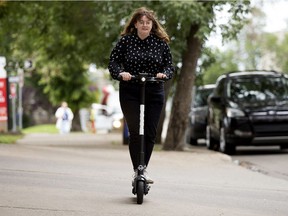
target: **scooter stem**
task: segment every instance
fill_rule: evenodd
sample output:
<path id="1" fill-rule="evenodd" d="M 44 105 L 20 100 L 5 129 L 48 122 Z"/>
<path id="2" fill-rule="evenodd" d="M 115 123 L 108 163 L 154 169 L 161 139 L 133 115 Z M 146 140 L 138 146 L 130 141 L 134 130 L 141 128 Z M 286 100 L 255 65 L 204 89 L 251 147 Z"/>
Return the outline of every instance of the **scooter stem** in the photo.
<path id="1" fill-rule="evenodd" d="M 144 139 L 144 122 L 145 104 L 145 89 L 146 79 L 143 75 L 140 80 L 140 95 L 141 93 L 140 102 L 140 123 L 139 127 L 140 145 L 140 166 L 145 166 L 144 155 L 145 140 Z M 143 170 L 138 170 L 142 172 L 140 173 L 143 174 Z"/>

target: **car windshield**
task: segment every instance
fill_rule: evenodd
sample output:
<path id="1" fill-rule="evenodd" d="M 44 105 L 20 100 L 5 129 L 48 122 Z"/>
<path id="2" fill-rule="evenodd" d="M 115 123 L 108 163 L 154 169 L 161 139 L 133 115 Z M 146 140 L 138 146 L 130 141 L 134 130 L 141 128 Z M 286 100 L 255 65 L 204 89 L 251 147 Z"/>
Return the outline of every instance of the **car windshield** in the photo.
<path id="1" fill-rule="evenodd" d="M 248 76 L 250 77 L 238 77 L 233 78 L 228 81 L 227 92 L 227 96 L 233 101 L 239 103 L 239 102 L 244 103 L 249 103 L 276 102 L 281 101 L 288 100 L 288 83 L 287 78 L 281 77 L 256 76 L 254 77 Z"/>
<path id="2" fill-rule="evenodd" d="M 199 107 L 206 106 L 207 104 L 207 100 L 208 96 L 212 93 L 213 89 L 214 88 L 206 88 L 206 89 L 204 88 L 200 89 L 202 88 L 197 88 L 196 93 L 196 95 L 194 103 L 194 107 Z"/>

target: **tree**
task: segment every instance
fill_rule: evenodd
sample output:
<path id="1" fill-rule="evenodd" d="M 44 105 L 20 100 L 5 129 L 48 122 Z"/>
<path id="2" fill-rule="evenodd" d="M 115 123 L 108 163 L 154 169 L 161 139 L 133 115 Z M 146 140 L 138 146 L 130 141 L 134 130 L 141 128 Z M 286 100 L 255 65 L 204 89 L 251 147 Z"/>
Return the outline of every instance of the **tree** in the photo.
<path id="1" fill-rule="evenodd" d="M 187 35 L 187 46 L 186 46 L 182 61 L 183 65 L 179 75 L 177 88 L 174 97 L 171 115 L 168 128 L 167 136 L 163 148 L 166 150 L 183 150 L 184 144 L 184 135 L 188 122 L 187 118 L 190 108 L 192 98 L 191 97 L 192 86 L 194 85 L 197 63 L 197 61 L 201 54 L 202 47 L 205 41 L 205 37 L 216 27 L 214 10 L 217 8 L 221 10 L 221 6 L 226 5 L 228 3 L 218 2 L 204 2 L 193 5 L 201 16 L 189 19 L 190 32 Z M 244 23 L 243 20 L 244 19 L 243 14 L 249 11 L 246 4 L 235 2 L 230 2 L 230 9 L 229 11 L 232 15 L 229 25 L 222 26 L 224 38 L 231 38 L 235 37 L 237 32 L 241 29 Z M 190 12 L 189 14 L 194 14 Z"/>
<path id="2" fill-rule="evenodd" d="M 231 71 L 235 71 L 238 70 L 238 63 L 236 58 L 235 60 L 235 56 L 238 54 L 231 50 L 220 51 L 218 48 L 213 50 L 211 56 L 209 57 L 213 59 L 213 61 L 208 64 L 201 73 L 203 74 L 203 80 L 202 84 L 211 84 L 215 83 L 218 77 L 224 73 Z"/>
<path id="3" fill-rule="evenodd" d="M 195 74 L 198 59 L 201 55 L 202 48 L 207 37 L 216 27 L 215 18 L 215 11 L 221 11 L 225 6 L 230 6 L 228 13 L 232 15 L 227 25 L 222 25 L 223 35 L 227 38 L 234 37 L 243 24 L 243 14 L 248 12 L 248 1 L 230 1 L 229 3 L 222 1 L 148 1 L 122 2 L 118 1 L 72 2 L 7 2 L 0 6 L 1 15 L 0 34 L 8 44 L 0 48 L 0 52 L 4 51 L 16 58 L 30 58 L 34 60 L 40 78 L 39 83 L 43 86 L 43 90 L 48 96 L 50 101 L 54 104 L 59 103 L 63 98 L 67 98 L 74 111 L 92 101 L 93 97 L 88 90 L 88 82 L 86 76 L 86 68 L 91 62 L 100 67 L 107 67 L 111 50 L 120 36 L 119 34 L 128 18 L 134 9 L 141 6 L 145 6 L 157 12 L 159 19 L 165 26 L 171 38 L 171 48 L 175 65 L 182 62 L 182 66 L 172 82 L 177 85 L 175 93 L 171 117 L 172 124 L 168 128 L 168 135 L 164 145 L 164 149 L 181 149 L 183 137 L 187 122 L 187 118 L 191 102 L 191 91 L 194 84 Z"/>
<path id="4" fill-rule="evenodd" d="M 263 33 L 262 36 L 263 43 L 261 43 L 262 59 L 263 57 L 262 62 L 266 65 L 266 69 L 271 69 L 280 71 L 286 73 L 288 73 L 288 61 L 286 57 L 288 53 L 288 33 L 284 32 L 277 32 L 275 33 Z"/>
<path id="5" fill-rule="evenodd" d="M 283 35 L 283 39 L 281 40 L 280 41 L 279 46 L 276 47 L 278 48 L 276 53 L 277 59 L 277 63 L 278 63 L 280 67 L 283 72 L 288 73 L 288 62 L 287 58 L 284 57 L 288 55 L 288 33 L 287 33 Z"/>
<path id="6" fill-rule="evenodd" d="M 264 31 L 265 21 L 265 15 L 261 10 L 261 5 L 255 5 L 251 11 L 252 16 L 249 18 L 247 23 L 240 32 L 237 38 L 228 43 L 225 50 L 214 50 L 209 54 L 210 56 L 207 61 L 209 65 L 201 72 L 205 83 L 210 83 L 215 81 L 218 76 L 224 72 L 235 70 L 256 69 L 277 70 L 287 72 L 287 60 L 285 57 L 287 53 L 287 33 L 281 32 L 268 33 Z"/>

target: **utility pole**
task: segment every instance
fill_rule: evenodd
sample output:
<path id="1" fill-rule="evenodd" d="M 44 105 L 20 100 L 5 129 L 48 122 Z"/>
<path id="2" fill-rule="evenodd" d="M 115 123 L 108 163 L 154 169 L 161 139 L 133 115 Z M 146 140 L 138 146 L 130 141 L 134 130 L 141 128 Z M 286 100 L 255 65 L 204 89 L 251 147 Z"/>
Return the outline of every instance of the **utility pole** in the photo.
<path id="1" fill-rule="evenodd" d="M 19 80 L 18 97 L 18 107 L 19 123 L 19 130 L 21 131 L 23 127 L 23 114 L 22 97 L 22 91 L 24 83 L 24 70 L 22 68 L 18 68 L 17 72 L 18 74 Z"/>

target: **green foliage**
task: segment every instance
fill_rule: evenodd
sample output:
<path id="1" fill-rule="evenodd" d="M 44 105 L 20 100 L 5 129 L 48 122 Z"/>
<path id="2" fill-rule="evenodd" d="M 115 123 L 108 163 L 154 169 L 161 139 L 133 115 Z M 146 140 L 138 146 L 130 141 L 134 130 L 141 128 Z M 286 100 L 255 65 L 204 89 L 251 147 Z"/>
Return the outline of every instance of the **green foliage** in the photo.
<path id="1" fill-rule="evenodd" d="M 210 53 L 210 59 L 214 59 L 212 61 L 207 64 L 203 70 L 205 72 L 203 75 L 203 83 L 201 84 L 211 84 L 215 83 L 218 77 L 226 72 L 238 70 L 238 66 L 237 61 L 235 58 L 235 53 L 231 51 L 223 52 L 221 52 L 221 51 L 217 49 Z"/>
<path id="2" fill-rule="evenodd" d="M 271 59 L 278 68 L 278 70 L 280 70 L 286 73 L 288 73 L 288 61 L 287 57 L 288 53 L 288 33 L 282 34 L 284 35 L 280 35 L 280 37 L 274 34 L 265 34 L 264 37 L 265 42 L 264 45 L 265 45 L 263 49 L 265 50 L 266 55 L 269 55 Z"/>
<path id="3" fill-rule="evenodd" d="M 90 2 L 84 2 L 79 8 L 79 3 L 65 2 L 60 3 L 54 2 L 10 2 L 5 5 L 9 8 L 6 18 L 3 23 L 7 28 L 3 28 L 4 35 L 13 35 L 12 39 L 8 37 L 12 49 L 0 50 L 7 56 L 12 56 L 19 61 L 23 61 L 28 58 L 32 58 L 37 70 L 33 71 L 32 77 L 40 75 L 39 83 L 48 96 L 50 101 L 55 105 L 63 100 L 67 100 L 71 106 L 73 110 L 77 110 L 83 106 L 90 104 L 95 98 L 92 92 L 89 91 L 89 82 L 87 76 L 87 69 L 82 66 L 86 63 L 85 56 L 91 56 L 91 47 L 87 41 L 93 39 L 91 32 L 90 37 L 86 38 L 94 25 L 89 18 L 93 13 L 90 8 Z M 6 26 L 13 26 L 11 29 Z"/>
<path id="4" fill-rule="evenodd" d="M 228 62 L 234 63 L 238 65 L 242 69 L 268 69 L 279 70 L 287 73 L 288 69 L 288 61 L 286 57 L 288 53 L 288 34 L 283 32 L 272 33 L 268 33 L 264 31 L 264 26 L 265 14 L 261 10 L 261 8 L 254 7 L 252 10 L 252 17 L 248 20 L 247 24 L 238 36 L 236 40 L 232 41 L 232 42 L 226 51 L 221 50 L 223 52 L 216 55 L 227 56 L 221 60 L 224 64 L 225 61 L 226 67 Z M 209 77 L 209 71 L 205 76 L 207 81 Z M 212 67 L 216 68 L 220 66 L 216 64 Z M 214 78 L 210 78 L 212 80 Z"/>
<path id="5" fill-rule="evenodd" d="M 58 104 L 65 99 L 75 112 L 82 107 L 87 107 L 91 102 L 96 100 L 96 94 L 88 89 L 91 85 L 88 78 L 87 65 L 94 63 L 98 66 L 106 69 L 111 51 L 120 36 L 124 24 L 136 8 L 145 6 L 155 11 L 172 39 L 170 45 L 173 56 L 174 64 L 182 63 L 184 54 L 187 50 L 188 37 L 192 26 L 198 26 L 195 36 L 204 43 L 209 34 L 216 30 L 215 10 L 222 11 L 228 4 L 230 8 L 231 18 L 229 24 L 221 26 L 224 37 L 229 38 L 234 37 L 244 23 L 244 16 L 248 11 L 249 1 L 193 1 L 66 1 L 10 1 L 0 4 L 0 54 L 6 56 L 9 62 L 22 62 L 27 59 L 33 60 L 34 69 L 30 71 L 30 81 L 44 92 L 51 103 Z M 195 71 L 192 67 L 191 73 Z"/>

